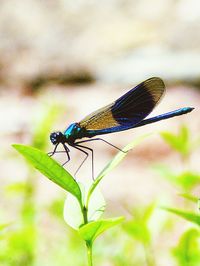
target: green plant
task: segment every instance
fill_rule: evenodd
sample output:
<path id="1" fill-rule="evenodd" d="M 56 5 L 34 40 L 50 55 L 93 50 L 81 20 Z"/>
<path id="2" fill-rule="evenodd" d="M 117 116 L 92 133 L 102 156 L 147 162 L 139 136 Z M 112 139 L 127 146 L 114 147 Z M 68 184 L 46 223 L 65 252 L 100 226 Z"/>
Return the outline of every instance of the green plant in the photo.
<path id="1" fill-rule="evenodd" d="M 200 180 L 200 174 L 189 169 L 189 162 L 191 154 L 200 144 L 198 137 L 194 141 L 190 134 L 189 130 L 186 126 L 182 125 L 180 129 L 178 134 L 174 134 L 170 132 L 162 132 L 161 135 L 166 142 L 176 151 L 177 151 L 179 155 L 182 159 L 185 170 L 177 174 L 172 171 L 169 167 L 165 166 L 157 166 L 156 169 L 172 183 L 178 186 L 183 191 L 179 195 L 186 200 L 198 204 L 198 198 L 192 195 L 192 190 L 199 184 Z M 172 208 L 166 208 L 166 207 L 162 208 L 168 211 L 176 214 L 191 222 L 196 223 L 200 225 L 200 221 L 199 217 L 196 213 L 183 211 L 183 210 Z"/>
<path id="2" fill-rule="evenodd" d="M 8 197 L 12 205 L 12 200 L 18 202 L 15 209 L 16 211 L 15 215 L 12 221 L 13 225 L 7 232 L 1 247 L 0 250 L 0 256 L 5 263 L 5 265 L 14 266 L 19 265 L 28 266 L 35 265 L 36 255 L 37 257 L 38 235 L 37 218 L 39 205 L 36 200 L 37 188 L 37 178 L 32 168 L 27 164 L 27 175 L 25 179 L 21 181 L 13 182 L 6 186 L 5 193 L 6 197 Z M 40 120 L 33 124 L 36 126 L 33 130 L 31 144 L 40 149 L 46 148 L 48 143 L 48 138 L 49 132 L 55 121 L 57 116 L 60 112 L 60 107 L 53 105 L 49 105 L 51 106 L 46 107 L 43 111 L 39 110 L 40 116 Z"/>
<path id="3" fill-rule="evenodd" d="M 200 249 L 200 232 L 198 229 L 194 228 L 190 228 L 182 235 L 177 246 L 172 251 L 178 263 L 178 265 L 183 266 L 199 266 L 200 264 L 200 255 L 199 257 Z"/>
<path id="4" fill-rule="evenodd" d="M 173 248 L 173 253 L 177 261 L 180 266 L 188 266 L 186 265 L 194 266 L 198 266 L 200 263 L 200 259 L 199 255 L 200 249 L 200 230 L 197 228 L 191 228 L 185 231 L 181 237 L 177 246 L 177 247 Z M 195 225 L 200 226 L 200 215 L 193 211 L 187 211 L 180 209 L 166 207 L 162 207 L 162 209 L 166 211 L 176 215 L 190 222 Z M 189 194 L 182 193 L 180 196 L 189 201 L 196 204 L 196 206 L 198 202 L 198 198 Z"/>
<path id="5" fill-rule="evenodd" d="M 123 227 L 124 229 L 130 237 L 139 242 L 140 242 L 143 248 L 144 252 L 144 256 L 146 263 L 146 265 L 151 266 L 157 265 L 155 263 L 155 261 L 154 254 L 152 246 L 152 235 L 149 224 L 149 221 L 152 215 L 155 208 L 155 204 L 151 204 L 146 207 L 142 207 L 134 208 L 131 212 L 131 214 L 132 218 L 128 221 L 124 223 Z"/>
<path id="6" fill-rule="evenodd" d="M 179 130 L 177 134 L 165 131 L 160 134 L 164 141 L 171 147 L 173 151 L 177 152 L 179 157 L 182 162 L 182 166 L 181 170 L 172 169 L 167 165 L 160 164 L 156 164 L 154 167 L 158 173 L 171 183 L 175 185 L 185 193 L 189 193 L 199 184 L 200 180 L 200 174 L 196 171 L 190 169 L 190 165 L 191 155 L 193 151 L 199 147 L 200 143 L 199 138 L 193 139 L 189 130 L 185 125 L 182 125 Z"/>
<path id="7" fill-rule="evenodd" d="M 125 157 L 128 151 L 141 141 L 145 137 L 142 137 L 126 146 L 123 150 L 125 152 L 119 152 L 109 164 L 102 170 L 93 183 L 88 186 L 77 182 L 60 164 L 43 152 L 33 147 L 16 144 L 12 146 L 20 153 L 37 169 L 48 178 L 68 192 L 69 192 L 65 205 L 64 212 L 65 221 L 74 229 L 78 232 L 80 236 L 86 243 L 88 259 L 88 265 L 93 265 L 92 258 L 93 246 L 94 240 L 106 230 L 122 222 L 124 218 L 120 217 L 105 219 L 100 219 L 100 218 L 104 211 L 105 207 L 105 201 L 99 190 L 97 188 L 100 182 L 112 169 L 118 165 L 121 160 Z"/>
<path id="8" fill-rule="evenodd" d="M 189 130 L 187 126 L 183 125 L 179 128 L 179 132 L 177 134 L 171 133 L 173 132 L 165 131 L 161 132 L 161 136 L 165 141 L 167 143 L 171 146 L 170 147 L 179 153 L 183 161 L 188 160 L 191 154 L 200 144 L 200 140 L 199 138 L 193 139 L 192 138 Z"/>
<path id="9" fill-rule="evenodd" d="M 178 133 L 176 134 L 169 132 L 162 132 L 161 136 L 164 140 L 178 155 L 182 163 L 182 167 L 178 172 L 177 169 L 172 170 L 169 166 L 165 165 L 157 165 L 156 168 L 157 171 L 174 186 L 175 185 L 180 191 L 179 195 L 184 199 L 184 210 L 182 206 L 182 208 L 162 207 L 162 209 L 166 211 L 174 214 L 190 222 L 196 226 L 200 226 L 200 217 L 198 213 L 191 208 L 191 203 L 195 204 L 197 208 L 198 198 L 193 195 L 193 192 L 199 184 L 200 180 L 200 174 L 195 170 L 191 170 L 190 164 L 192 152 L 199 147 L 200 142 L 198 136 L 196 139 L 192 138 L 191 134 L 189 130 L 186 126 L 182 125 L 180 128 Z M 189 265 L 192 266 L 198 266 L 200 262 L 199 258 L 200 244 L 200 232 L 198 228 L 191 228 L 185 231 L 180 238 L 178 245 L 173 249 L 173 254 L 177 261 L 178 265 L 183 266 Z"/>

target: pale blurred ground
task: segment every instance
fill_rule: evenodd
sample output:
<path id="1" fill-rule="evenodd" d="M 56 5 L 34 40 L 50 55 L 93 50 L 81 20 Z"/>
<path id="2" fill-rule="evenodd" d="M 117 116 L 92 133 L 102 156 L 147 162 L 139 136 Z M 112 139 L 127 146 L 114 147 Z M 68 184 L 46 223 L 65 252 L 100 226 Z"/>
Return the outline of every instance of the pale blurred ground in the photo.
<path id="1" fill-rule="evenodd" d="M 181 122 L 187 123 L 193 132 L 198 134 L 199 124 L 199 94 L 193 84 L 199 85 L 200 71 L 200 2 L 195 0 L 189 1 L 162 1 L 158 0 L 146 1 L 43 1 L 32 1 L 1 1 L 0 16 L 0 66 L 1 88 L 0 109 L 1 117 L 0 130 L 3 135 L 1 139 L 1 154 L 10 149 L 9 144 L 16 141 L 14 136 L 22 132 L 24 137 L 19 141 L 28 143 L 31 131 L 34 127 L 34 122 L 39 116 L 46 104 L 60 104 L 66 106 L 67 112 L 57 129 L 63 129 L 71 122 L 78 121 L 92 111 L 110 102 L 144 79 L 153 76 L 159 76 L 164 79 L 167 84 L 179 84 L 167 91 L 165 98 L 155 111 L 156 114 L 185 106 L 192 106 L 196 108 L 194 112 L 183 117 L 177 118 L 139 129 L 108 136 L 105 137 L 121 147 L 138 135 L 152 131 L 171 129 L 175 130 Z M 95 149 L 96 163 L 101 170 L 103 165 L 99 159 L 104 151 L 114 154 L 114 151 L 102 143 Z M 94 80 L 92 84 L 67 85 L 69 80 L 87 74 L 89 78 Z M 152 136 L 146 143 L 148 152 L 152 148 L 159 158 L 159 148 L 163 154 L 165 148 L 159 145 L 155 145 L 155 141 L 161 143 L 159 139 L 153 140 Z M 30 90 L 41 89 L 37 96 L 31 97 Z M 128 157 L 137 161 L 139 156 L 138 148 L 135 157 L 134 152 Z M 127 172 L 127 182 L 131 181 L 138 182 Z M 65 78 L 63 86 L 55 84 L 60 82 L 60 77 Z M 127 163 L 131 171 L 136 171 L 135 167 Z M 120 193 L 113 191 L 114 195 Z M 5 164 L 3 167 L 7 172 Z M 120 172 L 119 168 L 115 174 Z"/>
<path id="2" fill-rule="evenodd" d="M 166 82 L 167 90 L 165 97 L 152 114 L 158 114 L 187 106 L 195 107 L 194 111 L 187 115 L 129 131 L 109 135 L 104 138 L 121 148 L 141 134 L 154 133 L 138 147 L 131 152 L 120 166 L 102 181 L 102 187 L 105 197 L 109 202 L 108 207 L 113 210 L 119 215 L 120 210 L 115 210 L 115 205 L 127 203 L 136 205 L 137 201 L 147 203 L 157 198 L 165 201 L 165 191 L 174 195 L 177 191 L 154 173 L 150 166 L 157 161 L 161 161 L 177 169 L 181 168 L 181 163 L 179 159 L 160 138 L 158 132 L 165 130 L 176 132 L 182 123 L 186 124 L 190 129 L 193 136 L 199 135 L 200 125 L 199 112 L 200 98 L 199 90 L 200 80 L 200 2 L 196 0 L 188 0 L 114 1 L 110 0 L 104 1 L 52 1 L 11 1 L 1 0 L 0 7 L 0 132 L 1 182 L 2 186 L 26 178 L 27 169 L 22 158 L 12 160 L 16 154 L 11 148 L 10 143 L 19 143 L 30 144 L 31 134 L 40 115 L 47 106 L 53 104 L 59 104 L 66 108 L 55 126 L 54 130 L 64 130 L 71 122 L 78 121 L 90 112 L 111 102 L 141 81 L 152 76 L 160 76 Z M 97 174 L 113 156 L 116 151 L 102 143 L 94 143 L 90 145 L 95 149 L 95 165 Z M 60 189 L 40 175 L 38 193 L 38 200 L 49 201 L 49 194 L 53 198 L 59 193 Z M 67 168 L 73 173 L 81 160 L 77 152 L 72 151 L 72 160 Z M 191 168 L 199 171 L 199 149 L 192 155 Z M 79 177 L 90 176 L 90 159 L 79 173 Z M 49 151 L 52 147 L 49 142 Z M 8 205 L 3 201 L 4 207 Z"/>
<path id="3" fill-rule="evenodd" d="M 1 80 L 14 86 L 32 80 L 36 77 L 44 75 L 49 76 L 62 74 L 66 76 L 75 72 L 87 71 L 95 78 L 101 81 L 124 82 L 132 83 L 153 75 L 158 75 L 169 80 L 199 81 L 200 57 L 199 53 L 200 33 L 200 2 L 196 0 L 152 0 L 148 1 L 142 0 L 138 1 L 120 0 L 113 1 L 109 0 L 105 1 L 68 1 L 64 0 L 54 1 L 11 1 L 1 0 L 0 17 L 0 50 Z"/>

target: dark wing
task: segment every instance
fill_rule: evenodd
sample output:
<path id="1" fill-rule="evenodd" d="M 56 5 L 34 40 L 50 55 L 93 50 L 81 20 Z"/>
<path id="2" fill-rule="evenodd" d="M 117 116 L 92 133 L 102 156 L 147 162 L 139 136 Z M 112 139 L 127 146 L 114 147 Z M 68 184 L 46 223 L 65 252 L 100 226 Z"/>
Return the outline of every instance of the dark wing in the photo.
<path id="1" fill-rule="evenodd" d="M 147 116 L 148 116 L 155 106 L 159 101 L 164 92 L 165 88 L 164 82 L 160 78 L 154 77 L 141 83 L 129 91 L 114 102 L 92 113 L 79 122 L 80 126 L 81 127 L 85 128 L 88 133 L 88 136 L 92 136 L 102 134 L 125 130 L 133 127 Z"/>

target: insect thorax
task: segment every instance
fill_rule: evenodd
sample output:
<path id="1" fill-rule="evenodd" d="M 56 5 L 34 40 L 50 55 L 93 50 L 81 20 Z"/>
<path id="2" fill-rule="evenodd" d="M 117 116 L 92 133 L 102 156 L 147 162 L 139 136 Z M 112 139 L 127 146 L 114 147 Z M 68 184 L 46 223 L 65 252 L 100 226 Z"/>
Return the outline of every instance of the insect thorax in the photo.
<path id="1" fill-rule="evenodd" d="M 84 129 L 80 127 L 78 123 L 73 123 L 63 132 L 65 133 L 63 133 L 68 141 L 73 142 L 77 139 L 79 139 L 83 137 L 83 132 L 85 131 Z"/>

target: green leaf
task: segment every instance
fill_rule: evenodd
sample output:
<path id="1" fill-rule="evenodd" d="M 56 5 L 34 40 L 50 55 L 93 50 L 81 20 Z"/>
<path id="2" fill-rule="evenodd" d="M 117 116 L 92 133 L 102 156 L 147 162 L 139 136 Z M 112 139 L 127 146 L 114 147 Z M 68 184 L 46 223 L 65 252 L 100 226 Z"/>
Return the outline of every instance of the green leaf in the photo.
<path id="1" fill-rule="evenodd" d="M 79 229 L 79 233 L 82 238 L 87 242 L 91 243 L 101 234 L 108 229 L 120 223 L 124 220 L 124 217 L 116 217 L 118 218 L 107 219 L 91 222 L 83 226 Z"/>
<path id="2" fill-rule="evenodd" d="M 65 222 L 71 227 L 76 230 L 82 225 L 84 224 L 83 215 L 82 210 L 79 203 L 75 197 L 71 194 L 68 194 L 66 199 L 65 202 L 64 207 L 64 211 L 63 213 Z"/>
<path id="3" fill-rule="evenodd" d="M 8 248 L 7 252 L 12 256 L 12 260 L 16 262 L 16 263 L 10 265 L 27 265 L 28 265 L 33 254 L 36 250 L 37 234 L 37 230 L 35 224 L 23 224 L 22 226 L 15 229 L 16 230 L 7 235 L 8 241 Z M 22 255 L 24 259 L 24 261 L 20 260 L 19 259 Z M 18 258 L 19 264 L 17 262 L 17 256 Z"/>
<path id="4" fill-rule="evenodd" d="M 151 217 L 152 216 L 155 209 L 156 204 L 155 203 L 154 201 L 153 203 L 149 204 L 144 210 L 143 219 L 145 223 L 148 223 Z"/>
<path id="5" fill-rule="evenodd" d="M 191 201 L 192 202 L 196 203 L 197 204 L 199 199 L 196 197 L 186 193 L 179 193 L 181 194 L 177 194 L 180 196 Z"/>
<path id="6" fill-rule="evenodd" d="M 194 266 L 199 266 L 200 264 L 200 255 L 199 257 L 200 251 L 200 234 L 199 230 L 193 228 L 188 230 L 181 236 L 181 237 L 177 247 L 173 249 L 173 253 L 177 260 L 180 266 L 189 266 L 187 265 Z"/>
<path id="7" fill-rule="evenodd" d="M 124 226 L 125 231 L 132 237 L 142 242 L 143 243 L 148 244 L 150 241 L 150 237 L 151 239 L 150 233 L 146 224 L 141 221 L 140 222 L 136 221 L 132 220 L 134 221 L 131 221 L 127 222 Z"/>
<path id="8" fill-rule="evenodd" d="M 10 193 L 11 194 L 20 193 L 25 191 L 29 188 L 28 187 L 26 182 L 15 182 L 11 184 L 10 183 L 7 187 L 6 185 L 6 192 Z"/>
<path id="9" fill-rule="evenodd" d="M 175 214 L 195 224 L 200 225 L 200 215 L 194 214 L 196 213 L 187 212 L 177 209 L 170 208 L 164 207 L 161 208 L 167 211 Z"/>
<path id="10" fill-rule="evenodd" d="M 200 177 L 199 173 L 197 173 L 189 171 L 185 171 L 176 176 L 176 183 L 184 189 L 186 190 L 190 190 L 196 186 L 198 183 L 199 185 Z"/>
<path id="11" fill-rule="evenodd" d="M 28 146 L 18 144 L 14 144 L 13 147 L 21 154 L 37 169 L 49 179 L 61 187 L 75 196 L 78 200 L 80 205 L 82 205 L 82 198 L 81 191 L 78 184 L 71 175 L 71 174 L 66 171 L 61 165 L 52 158 L 50 157 L 45 153 L 35 148 Z"/>
<path id="12" fill-rule="evenodd" d="M 12 223 L 7 223 L 3 224 L 0 224 L 0 231 L 1 231 L 10 226 Z"/>
<path id="13" fill-rule="evenodd" d="M 200 177 L 199 173 L 197 173 L 190 171 L 186 171 L 179 173 L 175 173 L 168 167 L 164 165 L 158 164 L 160 165 L 155 165 L 154 168 L 159 174 L 168 180 L 172 183 L 178 186 L 187 191 L 190 190 L 199 183 L 200 179 Z"/>
<path id="14" fill-rule="evenodd" d="M 123 148 L 122 151 L 118 152 L 116 156 L 112 159 L 100 173 L 95 180 L 90 188 L 89 192 L 88 193 L 88 198 L 86 203 L 86 207 L 89 201 L 89 199 L 91 195 L 95 189 L 96 187 L 105 175 L 106 175 L 110 172 L 121 162 L 131 149 L 141 143 L 143 139 L 144 139 L 151 134 L 146 134 L 144 135 L 139 137 L 135 140 L 130 143 Z"/>
<path id="15" fill-rule="evenodd" d="M 145 244 L 147 244 L 149 243 L 151 239 L 151 235 L 148 224 L 150 219 L 152 216 L 153 212 L 155 209 L 155 203 L 152 203 L 147 206 L 144 207 L 140 206 L 138 208 L 134 208 L 132 212 L 130 213 L 133 213 L 133 218 L 123 224 L 123 227 L 128 234 L 132 237 L 136 239 Z"/>
<path id="16" fill-rule="evenodd" d="M 76 230 L 84 223 L 83 218 L 83 214 L 79 204 L 78 204 L 77 200 L 74 196 L 69 194 L 66 199 L 64 207 L 64 218 L 67 224 Z M 99 219 L 103 213 L 105 209 L 105 201 L 103 196 L 99 189 L 96 189 L 92 195 L 90 199 L 89 205 L 87 207 L 87 218 L 88 222 L 95 221 Z M 89 188 L 89 184 L 84 186 L 82 185 L 84 184 L 78 184 L 81 189 L 83 197 L 82 201 L 84 202 L 87 197 L 88 192 Z"/>
<path id="17" fill-rule="evenodd" d="M 105 200 L 102 193 L 101 192 L 98 188 L 96 188 L 91 197 L 90 200 L 88 207 L 88 221 L 95 221 L 99 219 L 101 217 L 105 210 L 106 204 Z"/>
<path id="18" fill-rule="evenodd" d="M 161 135 L 164 140 L 175 150 L 176 150 L 182 154 L 182 155 L 186 156 L 189 154 L 191 146 L 190 143 L 189 136 L 189 132 L 187 127 L 183 125 L 180 129 L 178 134 L 176 135 L 169 132 L 162 132 Z"/>
<path id="19" fill-rule="evenodd" d="M 182 142 L 183 143 L 188 144 L 189 140 L 189 131 L 188 127 L 187 127 L 184 125 L 183 124 L 180 128 L 179 134 L 179 138 L 181 138 Z"/>

